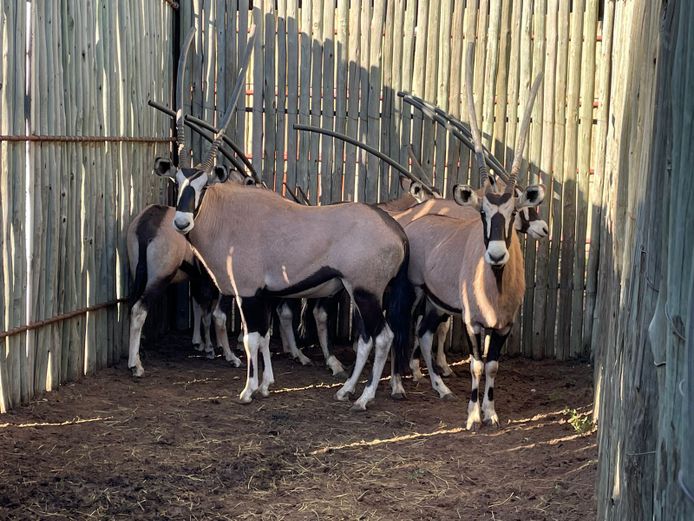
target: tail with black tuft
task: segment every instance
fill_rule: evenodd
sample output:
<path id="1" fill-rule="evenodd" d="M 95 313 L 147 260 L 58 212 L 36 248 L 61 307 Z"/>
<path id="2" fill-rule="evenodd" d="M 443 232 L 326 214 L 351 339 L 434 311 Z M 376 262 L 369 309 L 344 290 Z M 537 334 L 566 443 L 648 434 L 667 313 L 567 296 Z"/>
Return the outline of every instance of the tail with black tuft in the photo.
<path id="1" fill-rule="evenodd" d="M 138 260 L 134 276 L 134 280 L 131 286 L 128 299 L 130 308 L 143 296 L 147 285 L 148 272 L 147 271 L 147 253 L 148 241 L 138 240 Z"/>
<path id="2" fill-rule="evenodd" d="M 393 345 L 393 353 L 395 361 L 395 369 L 399 375 L 405 374 L 409 364 L 409 360 L 411 341 L 411 315 L 415 297 L 414 288 L 408 279 L 409 249 L 407 247 L 405 257 L 395 277 L 390 283 L 387 297 L 386 316 L 389 325 L 394 334 Z"/>

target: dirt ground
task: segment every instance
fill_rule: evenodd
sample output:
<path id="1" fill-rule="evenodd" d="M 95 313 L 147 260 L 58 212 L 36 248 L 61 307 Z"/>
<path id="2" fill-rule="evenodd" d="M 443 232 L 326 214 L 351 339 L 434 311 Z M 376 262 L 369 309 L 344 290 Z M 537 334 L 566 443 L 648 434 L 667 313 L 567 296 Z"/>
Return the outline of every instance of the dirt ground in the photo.
<path id="1" fill-rule="evenodd" d="M 588 366 L 511 359 L 501 362 L 495 396 L 502 429 L 470 433 L 463 430 L 470 382 L 467 363 L 459 362 L 454 366 L 459 376 L 446 381 L 460 399 L 450 402 L 437 399 L 428 381 L 417 384 L 406 378 L 407 401 L 391 401 L 386 382 L 382 383 L 376 400 L 365 413 L 350 412 L 349 405 L 332 399 L 339 385 L 322 366 L 319 351 L 309 352 L 317 366 L 303 368 L 279 354 L 273 355 L 276 383 L 270 397 L 243 406 L 236 400 L 244 382 L 245 370 L 230 368 L 220 357 L 213 361 L 195 358 L 187 336 L 171 336 L 146 351 L 144 379 L 131 378 L 124 362 L 0 417 L 0 519 L 322 519 L 561 520 L 595 519 L 596 438 L 594 432 L 580 433 L 569 423 L 568 408 L 587 414 L 592 400 L 591 371 Z M 352 352 L 343 348 L 337 355 L 349 363 Z"/>

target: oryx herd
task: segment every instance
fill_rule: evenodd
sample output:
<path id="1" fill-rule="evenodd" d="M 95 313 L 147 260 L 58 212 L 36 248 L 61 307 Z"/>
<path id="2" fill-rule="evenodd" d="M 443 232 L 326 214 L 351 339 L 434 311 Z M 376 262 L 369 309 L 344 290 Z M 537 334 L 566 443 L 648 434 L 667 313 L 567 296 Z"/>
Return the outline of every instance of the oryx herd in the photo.
<path id="1" fill-rule="evenodd" d="M 480 188 L 456 184 L 450 200 L 443 199 L 435 189 L 410 174 L 401 178 L 404 196 L 378 205 L 350 202 L 312 207 L 286 199 L 215 162 L 244 80 L 248 52 L 233 96 L 205 159 L 192 166 L 185 141 L 183 103 L 183 75 L 193 32 L 184 41 L 178 68 L 176 110 L 178 161 L 156 158 L 153 172 L 176 181 L 177 207 L 150 205 L 133 220 L 128 232 L 128 253 L 133 278 L 129 365 L 136 377 L 144 374 L 139 355 L 140 334 L 148 310 L 169 283 L 190 278 L 194 315 L 193 345 L 214 358 L 210 327 L 214 322 L 216 336 L 227 360 L 239 368 L 241 361 L 230 349 L 226 327 L 227 315 L 236 301 L 241 319 L 248 377 L 239 399 L 248 404 L 256 392 L 268 397 L 274 379 L 269 344 L 273 313 L 277 318 L 284 349 L 306 366 L 311 361 L 296 347 L 295 330 L 302 299 L 312 299 L 304 316 L 312 315 L 326 364 L 335 376 L 347 375 L 343 366 L 329 350 L 327 322 L 332 311 L 327 299 L 346 291 L 352 304 L 356 359 L 352 372 L 334 397 L 346 401 L 354 392 L 372 348 L 375 352 L 370 379 L 352 409 L 364 410 L 374 397 L 390 352 L 392 397 L 405 397 L 402 377 L 410 368 L 416 380 L 422 377 L 417 352 L 424 358 L 433 389 L 444 399 L 454 396 L 441 378 L 450 374 L 443 347 L 451 314 L 461 316 L 472 345 L 470 368 L 472 391 L 468 407 L 467 429 L 477 429 L 482 423 L 499 424 L 494 407 L 494 385 L 500 352 L 517 316 L 525 291 L 524 262 L 517 231 L 539 238 L 547 236 L 547 226 L 534 209 L 543 201 L 544 189 L 540 184 L 522 188 L 517 184 L 532 106 L 541 78 L 534 82 L 522 120 L 510 176 L 495 167 L 496 174 L 488 172 L 472 95 L 472 45 L 468 48 L 466 66 L 467 103 L 474 155 L 480 177 Z M 448 122 L 466 133 L 468 129 L 445 113 Z M 486 383 L 480 405 L 479 386 L 483 373 Z M 434 337 L 439 340 L 436 359 L 432 353 Z M 417 172 L 424 173 L 411 153 Z"/>

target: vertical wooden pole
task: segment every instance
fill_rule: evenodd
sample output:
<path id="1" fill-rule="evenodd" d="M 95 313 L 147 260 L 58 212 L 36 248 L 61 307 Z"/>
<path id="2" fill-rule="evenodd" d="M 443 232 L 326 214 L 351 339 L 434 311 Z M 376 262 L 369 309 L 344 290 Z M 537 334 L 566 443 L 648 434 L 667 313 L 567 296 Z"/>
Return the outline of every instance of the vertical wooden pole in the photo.
<path id="1" fill-rule="evenodd" d="M 545 351 L 551 347 L 555 357 L 559 357 L 559 351 L 564 349 L 559 344 L 559 338 L 555 337 L 558 302 L 559 278 L 559 259 L 560 255 L 563 208 L 563 201 L 562 196 L 564 177 L 563 161 L 566 126 L 565 121 L 569 31 L 569 16 L 568 3 L 559 2 L 558 19 L 557 56 L 555 78 L 555 105 L 554 112 L 555 116 L 552 163 L 554 172 L 549 193 L 552 200 L 550 251 L 548 270 L 548 290 L 545 325 Z"/>
<path id="2" fill-rule="evenodd" d="M 348 70 L 349 66 L 348 55 L 348 44 L 349 2 L 345 0 L 337 0 L 337 26 L 335 60 L 336 73 L 335 126 L 337 132 L 345 133 L 347 124 L 347 109 L 348 103 L 347 94 Z M 333 201 L 343 201 L 343 186 L 346 181 L 345 170 L 345 143 L 340 140 L 334 140 L 335 158 L 335 168 L 332 174 L 331 195 Z"/>
<path id="3" fill-rule="evenodd" d="M 297 183 L 297 132 L 292 126 L 297 123 L 298 113 L 298 103 L 299 43 L 298 39 L 299 19 L 299 14 L 297 6 L 297 0 L 286 0 L 286 7 L 287 65 L 286 69 L 287 77 L 287 154 L 286 180 L 289 187 L 294 187 Z"/>
<path id="4" fill-rule="evenodd" d="M 546 33 L 546 47 L 544 65 L 544 81 L 541 150 L 539 169 L 539 181 L 544 184 L 548 192 L 545 198 L 545 203 L 540 209 L 540 215 L 551 226 L 550 218 L 553 206 L 556 202 L 552 196 L 553 180 L 552 182 L 553 167 L 552 156 L 555 120 L 555 73 L 557 62 L 557 26 L 558 0 L 548 0 L 547 4 Z M 550 238 L 538 242 L 538 251 L 536 263 L 536 283 L 532 327 L 532 344 L 531 351 L 533 359 L 539 359 L 548 355 L 546 341 L 544 331 L 546 316 L 549 252 Z"/>
<path id="5" fill-rule="evenodd" d="M 566 129 L 565 146 L 563 166 L 564 171 L 563 202 L 563 222 L 561 256 L 559 318 L 558 358 L 563 360 L 569 358 L 572 354 L 570 350 L 572 331 L 571 319 L 573 270 L 576 251 L 576 184 L 578 121 L 578 106 L 581 78 L 581 65 L 584 0 L 579 0 L 573 4 L 573 11 L 571 15 L 571 41 L 569 51 L 569 59 L 567 89 Z"/>
<path id="6" fill-rule="evenodd" d="M 334 130 L 334 114 L 335 100 L 334 96 L 335 34 L 335 2 L 326 2 L 324 5 L 322 27 L 323 64 L 322 79 L 322 84 L 313 86 L 322 92 L 322 108 L 321 127 Z M 335 140 L 324 134 L 321 139 L 321 190 L 320 204 L 325 204 L 335 201 L 339 201 L 338 197 L 332 195 L 333 176 L 335 176 L 333 154 Z"/>

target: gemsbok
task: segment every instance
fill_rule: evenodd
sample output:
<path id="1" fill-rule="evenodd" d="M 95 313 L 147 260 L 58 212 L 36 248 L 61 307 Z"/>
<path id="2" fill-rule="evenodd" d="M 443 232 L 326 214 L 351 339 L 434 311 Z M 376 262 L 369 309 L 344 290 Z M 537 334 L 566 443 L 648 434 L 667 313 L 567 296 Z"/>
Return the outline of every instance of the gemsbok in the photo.
<path id="1" fill-rule="evenodd" d="M 131 312 L 128 368 L 132 370 L 134 376 L 141 377 L 144 373 L 139 353 L 142 329 L 149 310 L 170 284 L 190 280 L 193 306 L 193 346 L 196 350 L 204 352 L 206 357 L 211 359 L 216 356 L 210 333 L 212 307 L 218 294 L 208 275 L 195 259 L 190 244 L 170 227 L 170 222 L 175 213 L 175 208 L 162 205 L 149 205 L 133 219 L 127 230 L 127 246 L 129 266 L 133 280 L 130 296 Z M 226 360 L 239 367 L 241 362 L 230 349 L 224 324 L 214 319 L 217 341 L 223 350 Z"/>
<path id="2" fill-rule="evenodd" d="M 128 228 L 126 238 L 129 266 L 133 281 L 129 299 L 131 307 L 128 368 L 132 370 L 134 376 L 141 377 L 144 372 L 139 353 L 142 329 L 150 308 L 161 296 L 168 285 L 190 279 L 193 304 L 193 347 L 205 353 L 208 358 L 214 358 L 215 352 L 211 339 L 210 330 L 212 305 L 216 301 L 218 294 L 208 274 L 195 258 L 188 242 L 169 225 L 175 214 L 175 208 L 154 204 L 146 207 L 132 220 Z M 215 330 L 218 344 L 222 347 L 226 360 L 239 367 L 241 362 L 230 349 L 225 324 L 215 317 Z M 177 89 L 182 91 L 183 79 L 188 49 L 191 45 L 194 34 L 191 30 L 184 42 L 182 55 L 178 65 Z M 188 157 L 185 148 L 179 146 L 180 162 L 185 163 Z M 246 178 L 238 172 L 233 172 L 234 180 L 240 183 L 247 183 Z M 203 327 L 201 339 L 201 322 Z M 178 133 L 180 138 L 182 127 Z"/>
<path id="3" fill-rule="evenodd" d="M 434 368 L 431 351 L 433 336 L 441 322 L 450 314 L 460 313 L 472 343 L 472 359 L 470 365 L 472 392 L 468 407 L 467 429 L 478 429 L 483 421 L 495 425 L 500 424 L 494 406 L 494 383 L 498 368 L 499 355 L 518 313 L 525 290 L 524 261 L 514 226 L 516 215 L 522 208 L 538 206 L 544 198 L 544 186 L 530 185 L 519 196 L 515 190 L 530 121 L 532 105 L 540 83 L 540 76 L 533 84 L 520 128 L 510 177 L 503 193 L 498 193 L 488 177 L 472 94 L 472 64 L 474 44 L 468 47 L 466 66 L 467 99 L 475 150 L 475 157 L 480 176 L 480 190 L 475 190 L 467 185 L 456 185 L 453 195 L 458 204 L 469 208 L 465 215 L 454 218 L 445 214 L 430 214 L 423 211 L 426 205 L 439 204 L 439 200 L 427 201 L 409 210 L 409 216 L 402 218 L 396 214 L 396 219 L 403 227 L 410 242 L 411 252 L 408 276 L 413 285 L 421 289 L 426 297 L 426 313 L 417 331 L 420 347 L 429 371 L 432 385 L 442 398 L 452 397 L 451 392 Z M 482 361 L 482 334 L 485 330 L 491 334 L 486 363 Z M 486 375 L 484 397 L 481 409 L 479 402 L 479 386 L 483 371 Z"/>
<path id="4" fill-rule="evenodd" d="M 241 402 L 248 403 L 257 390 L 266 397 L 274 380 L 269 348 L 270 309 L 274 298 L 327 297 L 345 287 L 359 315 L 361 327 L 357 356 L 353 374 L 337 392 L 337 400 L 346 400 L 354 391 L 371 349 L 375 344 L 375 357 L 371 378 L 352 408 L 363 411 L 375 395 L 389 349 L 393 342 L 399 368 L 406 368 L 411 288 L 407 279 L 408 243 L 404 232 L 385 212 L 359 203 L 312 207 L 295 204 L 272 192 L 225 182 L 228 175 L 227 168 L 213 164 L 223 135 L 231 119 L 235 103 L 230 103 L 207 157 L 197 167 L 189 168 L 158 157 L 154 165 L 155 173 L 175 179 L 178 186 L 178 198 L 172 226 L 186 236 L 195 254 L 207 269 L 221 293 L 217 310 L 225 311 L 235 298 L 240 310 L 247 361 L 246 384 L 240 395 Z M 390 294 L 386 318 L 383 314 L 383 295 L 390 285 Z M 258 351 L 263 355 L 264 367 L 261 384 L 258 375 Z M 177 119 L 183 120 L 182 94 L 177 99 Z M 179 149 L 186 144 L 180 139 Z"/>

